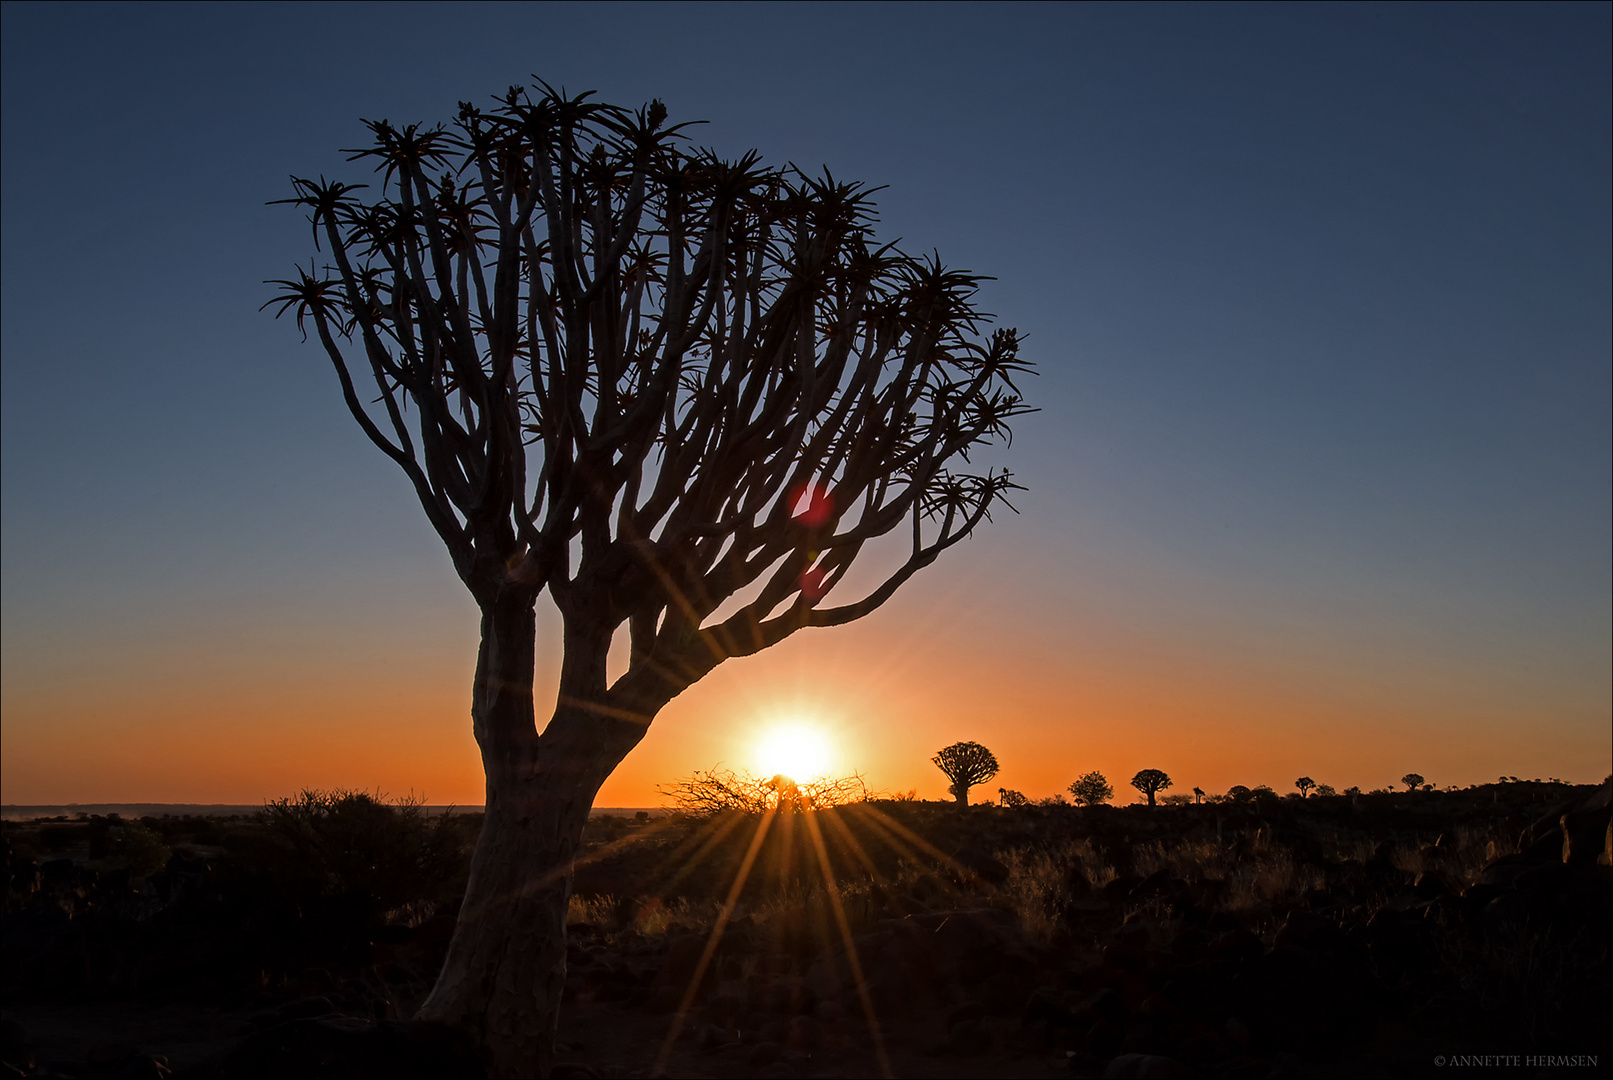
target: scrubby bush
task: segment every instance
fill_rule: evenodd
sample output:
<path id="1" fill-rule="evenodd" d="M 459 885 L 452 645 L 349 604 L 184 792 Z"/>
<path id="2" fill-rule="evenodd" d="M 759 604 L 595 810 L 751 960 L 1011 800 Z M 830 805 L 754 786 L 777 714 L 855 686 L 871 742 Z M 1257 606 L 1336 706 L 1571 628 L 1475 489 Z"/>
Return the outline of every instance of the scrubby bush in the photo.
<path id="1" fill-rule="evenodd" d="M 1095 806 L 1103 804 L 1113 797 L 1114 792 L 1112 787 L 1101 772 L 1094 770 L 1084 775 L 1070 785 L 1068 789 L 1077 802 L 1084 806 Z"/>
<path id="2" fill-rule="evenodd" d="M 343 790 L 323 791 L 305 790 L 296 798 L 269 801 L 260 815 L 271 839 L 257 854 L 263 861 L 259 867 L 276 879 L 291 897 L 328 909 L 339 908 L 363 922 L 379 922 L 388 911 L 456 898 L 463 883 L 472 836 L 463 835 L 451 812 L 429 818 L 421 799 L 406 798 L 389 803 L 383 795 Z"/>
<path id="3" fill-rule="evenodd" d="M 764 779 L 749 773 L 715 768 L 707 771 L 696 771 L 689 776 L 657 788 L 661 795 L 670 801 L 674 812 L 693 817 L 708 817 L 727 812 L 756 813 L 774 809 L 795 813 L 865 801 L 879 796 L 870 792 L 860 774 L 801 782 L 779 775 Z"/>

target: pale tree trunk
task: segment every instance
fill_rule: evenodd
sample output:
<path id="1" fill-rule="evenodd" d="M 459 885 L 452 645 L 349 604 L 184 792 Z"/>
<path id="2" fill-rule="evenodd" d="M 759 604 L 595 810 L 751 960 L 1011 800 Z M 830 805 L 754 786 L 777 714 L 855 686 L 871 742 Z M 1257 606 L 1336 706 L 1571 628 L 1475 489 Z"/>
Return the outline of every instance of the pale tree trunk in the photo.
<path id="1" fill-rule="evenodd" d="M 580 668 L 593 687 L 601 684 L 608 642 L 578 642 L 567 636 L 559 706 L 541 740 L 536 733 L 532 694 L 535 634 L 534 599 L 521 597 L 495 602 L 484 612 L 472 715 L 486 773 L 486 815 L 472 860 L 467 887 L 442 972 L 418 1017 L 462 1030 L 481 1047 L 490 1077 L 543 1077 L 550 1073 L 565 969 L 566 922 L 575 858 L 596 791 L 631 746 L 607 723 L 565 704 Z"/>

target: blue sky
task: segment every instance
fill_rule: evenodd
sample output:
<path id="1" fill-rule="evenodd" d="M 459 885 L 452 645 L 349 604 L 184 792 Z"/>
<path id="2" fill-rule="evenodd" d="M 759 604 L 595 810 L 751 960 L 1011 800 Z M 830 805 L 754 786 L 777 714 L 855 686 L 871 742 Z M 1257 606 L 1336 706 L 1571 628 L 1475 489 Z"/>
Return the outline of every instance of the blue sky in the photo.
<path id="1" fill-rule="evenodd" d="M 55 745 L 49 730 L 87 732 L 143 693 L 146 717 L 199 651 L 234 642 L 238 661 L 212 663 L 225 696 L 340 659 L 358 682 L 441 662 L 442 679 L 468 678 L 474 616 L 405 487 L 350 424 L 322 358 L 259 309 L 272 279 L 311 254 L 307 228 L 284 206 L 288 174 L 358 174 L 339 151 L 361 141 L 360 117 L 431 121 L 533 75 L 630 106 L 658 96 L 710 146 L 881 184 L 882 234 L 986 275 L 985 306 L 1027 335 L 1036 405 L 1005 458 L 1027 485 L 1021 514 L 957 551 L 971 620 L 1018 634 L 1012 678 L 1028 684 L 1075 655 L 1139 649 L 1220 665 L 1229 680 L 1378 687 L 1411 703 L 1398 723 L 1430 746 L 1462 730 L 1542 750 L 1537 770 L 1597 780 L 1609 770 L 1610 526 L 1610 6 L 1586 5 L 304 5 L 8 4 L 3 11 L 3 629 L 6 757 Z M 1445 769 L 1453 782 L 1494 773 L 1470 753 Z M 7 767 L 8 789 L 35 766 Z M 1490 713 L 1469 699 L 1519 703 Z"/>

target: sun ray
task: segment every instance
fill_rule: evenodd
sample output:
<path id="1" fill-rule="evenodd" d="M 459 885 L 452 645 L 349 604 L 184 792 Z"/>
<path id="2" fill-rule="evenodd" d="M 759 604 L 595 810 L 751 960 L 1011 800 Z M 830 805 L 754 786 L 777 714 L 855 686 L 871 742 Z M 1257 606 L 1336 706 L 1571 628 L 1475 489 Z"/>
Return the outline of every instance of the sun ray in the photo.
<path id="1" fill-rule="evenodd" d="M 734 881 L 674 1017 L 668 1034 L 650 1075 L 664 1075 L 674 1044 L 679 1036 L 699 986 L 720 942 L 723 933 L 777 812 L 773 808 L 763 813 Z"/>
<path id="2" fill-rule="evenodd" d="M 867 986 L 860 960 L 839 893 L 837 883 L 815 812 L 804 814 L 806 828 L 815 850 L 822 872 L 825 888 L 846 952 L 851 969 L 855 987 L 865 1015 L 882 1075 L 888 1078 L 894 1075 L 884 1046 L 882 1034 Z"/>
<path id="3" fill-rule="evenodd" d="M 702 861 L 730 834 L 746 820 L 745 815 L 734 814 L 713 819 L 701 825 L 692 836 L 666 857 L 662 865 L 674 864 L 682 853 L 699 844 L 698 848 L 681 863 L 672 874 L 656 891 L 662 894 L 666 894 L 699 866 Z"/>
<path id="4" fill-rule="evenodd" d="M 968 873 L 967 869 L 953 857 L 943 852 L 902 824 L 875 808 L 865 804 L 861 807 L 869 816 L 870 823 L 893 834 L 893 838 L 898 837 L 904 838 L 914 847 L 926 853 L 946 867 L 960 874 Z"/>
<path id="5" fill-rule="evenodd" d="M 877 884 L 881 883 L 883 876 L 878 868 L 858 838 L 838 813 L 831 812 L 826 816 L 829 822 L 834 828 L 857 860 L 863 867 L 867 873 L 871 882 Z M 859 808 L 854 805 L 846 809 L 855 813 Z M 900 905 L 904 910 L 906 905 Z"/>

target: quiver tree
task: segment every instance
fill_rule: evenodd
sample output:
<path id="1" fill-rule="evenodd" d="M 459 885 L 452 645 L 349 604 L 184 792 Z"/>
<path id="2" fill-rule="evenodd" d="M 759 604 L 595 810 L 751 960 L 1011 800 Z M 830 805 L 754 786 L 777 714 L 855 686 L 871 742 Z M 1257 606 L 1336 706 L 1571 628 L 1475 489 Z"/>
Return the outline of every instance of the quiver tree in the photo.
<path id="1" fill-rule="evenodd" d="M 1302 799 L 1307 797 L 1310 791 L 1317 786 L 1313 779 L 1307 776 L 1302 776 L 1295 780 L 1295 786 L 1299 791 Z"/>
<path id="2" fill-rule="evenodd" d="M 1130 781 L 1131 785 L 1147 798 L 1148 806 L 1156 806 L 1156 796 L 1159 791 L 1172 786 L 1172 779 L 1162 770 L 1149 768 L 1139 771 Z"/>
<path id="3" fill-rule="evenodd" d="M 1407 785 L 1408 792 L 1414 791 L 1425 783 L 1425 778 L 1420 774 L 1414 772 L 1410 772 L 1401 778 L 1401 783 Z"/>
<path id="4" fill-rule="evenodd" d="M 1015 487 L 1006 472 L 967 466 L 969 452 L 1009 434 L 1009 420 L 1026 411 L 1012 380 L 1024 369 L 1013 330 L 986 332 L 973 277 L 875 243 L 869 188 L 690 149 L 659 103 L 631 112 L 543 88 L 513 88 L 486 110 L 463 103 L 451 128 L 367 122 L 372 141 L 351 157 L 376 164 L 377 188 L 294 177 L 292 203 L 306 210 L 322 259 L 282 285 L 277 308 L 311 330 L 334 366 L 346 405 L 366 436 L 402 471 L 480 610 L 481 641 L 472 691 L 472 724 L 486 773 L 486 816 L 446 964 L 420 1015 L 469 1032 L 498 1076 L 547 1074 L 564 972 L 564 923 L 574 856 L 594 794 L 666 703 L 725 660 L 770 647 L 802 628 L 841 625 L 875 611 L 908 579 L 978 527 Z M 559 694 L 540 732 L 534 709 L 535 602 L 546 590 L 561 614 Z M 900 529 L 902 551 L 868 593 L 843 599 L 836 591 L 867 544 Z M 626 673 L 608 680 L 605 656 L 618 629 L 629 639 Z"/>
<path id="5" fill-rule="evenodd" d="M 997 760 L 990 750 L 978 743 L 970 741 L 952 744 L 938 751 L 931 761 L 947 776 L 950 782 L 949 790 L 959 805 L 968 805 L 968 790 L 989 780 L 997 774 L 999 767 Z"/>

